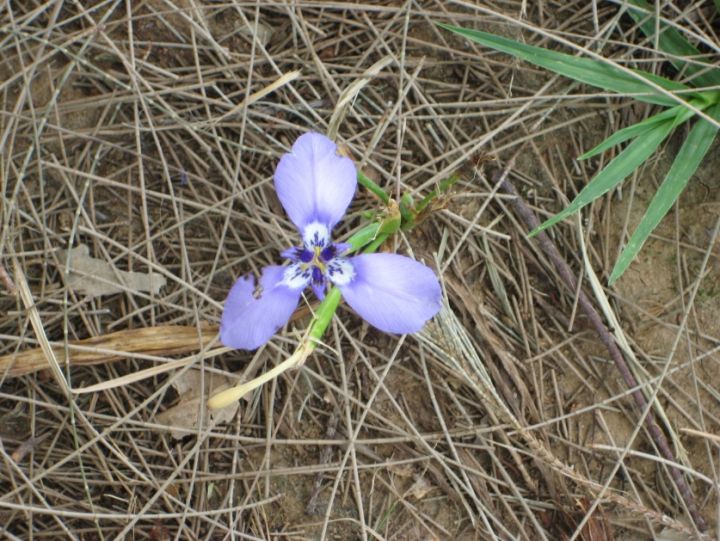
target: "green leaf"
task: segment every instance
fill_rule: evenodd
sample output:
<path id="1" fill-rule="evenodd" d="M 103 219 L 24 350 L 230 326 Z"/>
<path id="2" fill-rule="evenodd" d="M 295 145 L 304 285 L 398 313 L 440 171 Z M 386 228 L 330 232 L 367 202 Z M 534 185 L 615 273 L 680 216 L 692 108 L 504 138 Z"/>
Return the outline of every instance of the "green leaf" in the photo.
<path id="1" fill-rule="evenodd" d="M 351 251 L 358 251 L 375 240 L 376 240 L 379 234 L 381 224 L 378 222 L 367 225 L 350 237 L 347 241 L 351 247 Z"/>
<path id="2" fill-rule="evenodd" d="M 577 158 L 579 160 L 584 160 L 599 154 L 610 148 L 633 138 L 641 136 L 645 133 L 650 130 L 660 122 L 670 119 L 676 118 L 676 125 L 679 125 L 690 119 L 694 114 L 692 111 L 680 105 L 667 109 L 640 122 L 620 130 L 611 135 L 601 143 L 592 149 Z"/>
<path id="3" fill-rule="evenodd" d="M 677 155 L 670 169 L 647 209 L 640 223 L 620 255 L 614 267 L 609 280 L 610 284 L 614 283 L 624 272 L 642 247 L 651 233 L 656 227 L 677 199 L 700 164 L 710 147 L 718 131 L 718 127 L 703 119 L 699 119 L 692 129 Z M 715 120 L 720 120 L 720 103 L 708 110 L 708 114 Z"/>
<path id="4" fill-rule="evenodd" d="M 382 202 L 386 204 L 389 202 L 390 198 L 388 194 L 382 188 L 363 173 L 358 170 L 357 173 L 357 177 L 358 183 L 365 187 L 379 198 Z"/>
<path id="5" fill-rule="evenodd" d="M 642 78 L 635 77 L 616 67 L 594 59 L 577 57 L 539 47 L 524 44 L 489 33 L 438 23 L 439 26 L 487 47 L 509 54 L 572 79 L 600 88 L 623 94 L 633 94 L 636 100 L 657 104 L 672 106 L 677 105 L 677 101 L 658 92 L 641 79 L 652 82 L 668 91 L 676 91 L 689 90 L 688 86 L 639 70 L 630 70 Z"/>
<path id="6" fill-rule="evenodd" d="M 696 59 L 701 56 L 701 52 L 686 39 L 677 29 L 660 21 L 656 27 L 656 10 L 644 0 L 626 0 L 629 14 L 639 25 L 645 35 L 654 39 L 659 26 L 658 47 L 664 52 L 676 57 L 689 57 L 691 61 L 687 62 L 676 58 L 668 58 L 674 67 L 680 71 L 684 70 L 691 80 L 689 83 L 693 86 L 713 86 L 720 85 L 720 70 L 711 68 L 711 66 Z M 720 4 L 720 0 L 716 0 L 716 6 Z"/>
<path id="7" fill-rule="evenodd" d="M 637 138 L 631 143 L 600 172 L 588 184 L 569 205 L 562 211 L 546 221 L 528 235 L 533 236 L 564 219 L 617 186 L 650 156 L 676 125 L 675 120 L 670 119 L 657 124 L 642 136 Z"/>

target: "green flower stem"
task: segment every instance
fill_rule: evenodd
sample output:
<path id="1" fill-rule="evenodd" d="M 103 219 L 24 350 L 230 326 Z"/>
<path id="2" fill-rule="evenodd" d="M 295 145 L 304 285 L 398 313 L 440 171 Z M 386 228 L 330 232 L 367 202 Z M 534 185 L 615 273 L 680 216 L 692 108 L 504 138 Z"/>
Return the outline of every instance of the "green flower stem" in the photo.
<path id="1" fill-rule="evenodd" d="M 357 177 L 358 183 L 365 187 L 379 198 L 384 204 L 388 204 L 390 200 L 389 195 L 377 184 L 368 177 L 358 170 Z"/>
<path id="2" fill-rule="evenodd" d="M 315 311 L 315 315 L 310 327 L 307 340 L 311 345 L 313 349 L 322 337 L 337 309 L 341 298 L 340 290 L 336 287 L 332 287 L 327 293 L 324 299 Z"/>

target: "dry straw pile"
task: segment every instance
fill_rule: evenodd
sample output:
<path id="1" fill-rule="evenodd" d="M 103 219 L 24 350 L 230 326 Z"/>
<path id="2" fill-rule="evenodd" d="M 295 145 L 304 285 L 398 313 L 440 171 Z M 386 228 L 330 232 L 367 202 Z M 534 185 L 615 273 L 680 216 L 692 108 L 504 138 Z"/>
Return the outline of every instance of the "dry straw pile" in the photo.
<path id="1" fill-rule="evenodd" d="M 358 3 L 131 0 L 31 1 L 0 4 L 0 531 L 10 539 L 561 539 L 684 539 L 697 534 L 696 524 L 717 524 L 720 312 L 714 214 L 718 198 L 717 160 L 710 159 L 682 209 L 664 223 L 636 265 L 612 291 L 601 289 L 626 230 L 639 219 L 632 200 L 645 200 L 663 163 L 648 165 L 627 190 L 549 232 L 553 246 L 577 282 L 567 288 L 565 271 L 533 240 L 506 181 L 542 219 L 559 210 L 597 170 L 601 160 L 578 164 L 572 158 L 646 111 L 462 41 L 434 27 L 433 20 L 461 24 L 552 47 L 555 34 L 616 59 L 653 62 L 652 47 L 618 11 L 619 2 L 423 1 Z M 277 159 L 299 134 L 311 130 L 333 133 L 364 172 L 396 197 L 407 192 L 421 198 L 452 173 L 463 178 L 418 228 L 393 238 L 389 248 L 432 264 L 441 276 L 447 306 L 421 334 L 399 337 L 378 333 L 342 307 L 320 347 L 300 370 L 288 372 L 231 408 L 212 413 L 204 408 L 208 394 L 265 372 L 292 353 L 315 301 L 308 297 L 286 331 L 255 353 L 227 350 L 215 338 L 222 302 L 234 278 L 277 260 L 277 251 L 295 242 L 270 182 Z M 710 44 L 718 21 L 711 2 L 680 2 L 673 20 Z M 383 211 L 379 201 L 363 189 L 356 197 L 341 236 L 365 224 L 365 211 Z M 611 336 L 642 389 L 628 389 L 602 340 Z M 642 417 L 654 418 L 677 466 L 672 468 Z M 601 335 L 585 308 L 589 302 L 608 326 Z M 650 404 L 643 412 L 631 392 Z"/>

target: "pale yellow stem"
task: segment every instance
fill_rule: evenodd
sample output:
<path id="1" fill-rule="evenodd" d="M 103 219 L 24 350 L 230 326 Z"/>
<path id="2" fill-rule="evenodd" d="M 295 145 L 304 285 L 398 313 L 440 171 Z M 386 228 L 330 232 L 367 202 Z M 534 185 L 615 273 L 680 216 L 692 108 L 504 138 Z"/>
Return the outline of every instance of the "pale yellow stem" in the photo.
<path id="1" fill-rule="evenodd" d="M 290 357 L 272 369 L 252 380 L 221 392 L 213 396 L 208 400 L 207 404 L 210 409 L 219 409 L 225 407 L 242 398 L 244 395 L 278 376 L 287 370 L 302 365 L 315 347 L 315 343 L 310 342 L 302 344 Z"/>

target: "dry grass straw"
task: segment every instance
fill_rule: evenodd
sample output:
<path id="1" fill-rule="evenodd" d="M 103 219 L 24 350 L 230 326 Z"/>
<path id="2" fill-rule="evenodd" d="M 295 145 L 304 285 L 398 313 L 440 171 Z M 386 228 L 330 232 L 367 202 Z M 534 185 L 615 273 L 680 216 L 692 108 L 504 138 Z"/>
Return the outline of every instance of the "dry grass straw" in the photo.
<path id="1" fill-rule="evenodd" d="M 539 214 L 555 211 L 590 178 L 597 163 L 575 163 L 572 158 L 646 109 L 637 110 L 497 54 L 491 54 L 440 32 L 431 21 L 450 21 L 550 45 L 559 34 L 586 51 L 654 61 L 652 44 L 642 41 L 612 3 L 447 2 L 436 0 L 373 5 L 332 2 L 169 2 L 164 0 L 45 3 L 33 0 L 0 8 L 0 288 L 0 532 L 10 537 L 196 539 L 583 539 L 603 530 L 631 538 L 656 538 L 668 527 L 691 533 L 689 521 L 622 385 L 570 294 L 560 293 L 557 273 L 540 253 L 482 167 L 490 159 L 502 164 L 525 143 L 510 179 Z M 463 176 L 456 190 L 419 229 L 394 239 L 391 248 L 434 264 L 442 275 L 448 305 L 434 323 L 418 336 L 396 337 L 376 333 L 345 308 L 301 370 L 290 371 L 244 398 L 233 421 L 220 424 L 203 409 L 194 428 L 177 427 L 178 440 L 157 415 L 190 400 L 179 389 L 195 381 L 194 399 L 207 400 L 204 382 L 219 375 L 233 382 L 250 380 L 284 361 L 294 351 L 312 307 L 305 302 L 286 331 L 255 353 L 228 351 L 214 341 L 222 300 L 236 276 L 278 261 L 277 252 L 296 241 L 272 189 L 271 174 L 279 156 L 299 134 L 310 129 L 336 133 L 363 171 L 393 194 L 425 195 L 452 172 Z M 707 320 L 717 268 L 711 237 L 682 235 L 690 226 L 678 217 L 652 241 L 672 279 L 603 292 L 645 377 L 646 393 L 655 397 L 687 452 L 682 466 L 708 522 L 716 526 L 719 330 Z M 640 178 L 620 202 L 612 197 L 586 214 L 586 247 L 582 249 L 571 226 L 554 229 L 554 242 L 578 275 L 592 267 L 603 285 L 621 236 L 635 216 L 626 201 L 642 193 Z M 58 254 L 80 243 L 117 270 L 159 273 L 168 283 L 159 293 L 133 291 L 90 298 L 66 287 L 66 262 Z M 691 1 L 673 20 L 712 47 L 712 12 Z M 362 212 L 379 207 L 373 196 L 360 192 L 339 235 L 344 237 L 363 224 Z"/>
<path id="2" fill-rule="evenodd" d="M 81 340 L 71 341 L 66 344 L 69 355 L 58 362 L 61 368 L 70 363 L 74 366 L 107 363 L 129 358 L 153 361 L 162 361 L 162 355 L 180 354 L 195 351 L 207 344 L 217 335 L 217 326 L 207 324 L 199 329 L 194 327 L 173 325 L 123 330 Z M 0 356 L 0 372 L 7 377 L 15 377 L 48 369 L 48 355 L 43 348 Z M 51 345 L 52 357 L 62 357 L 66 348 L 64 344 Z"/>

